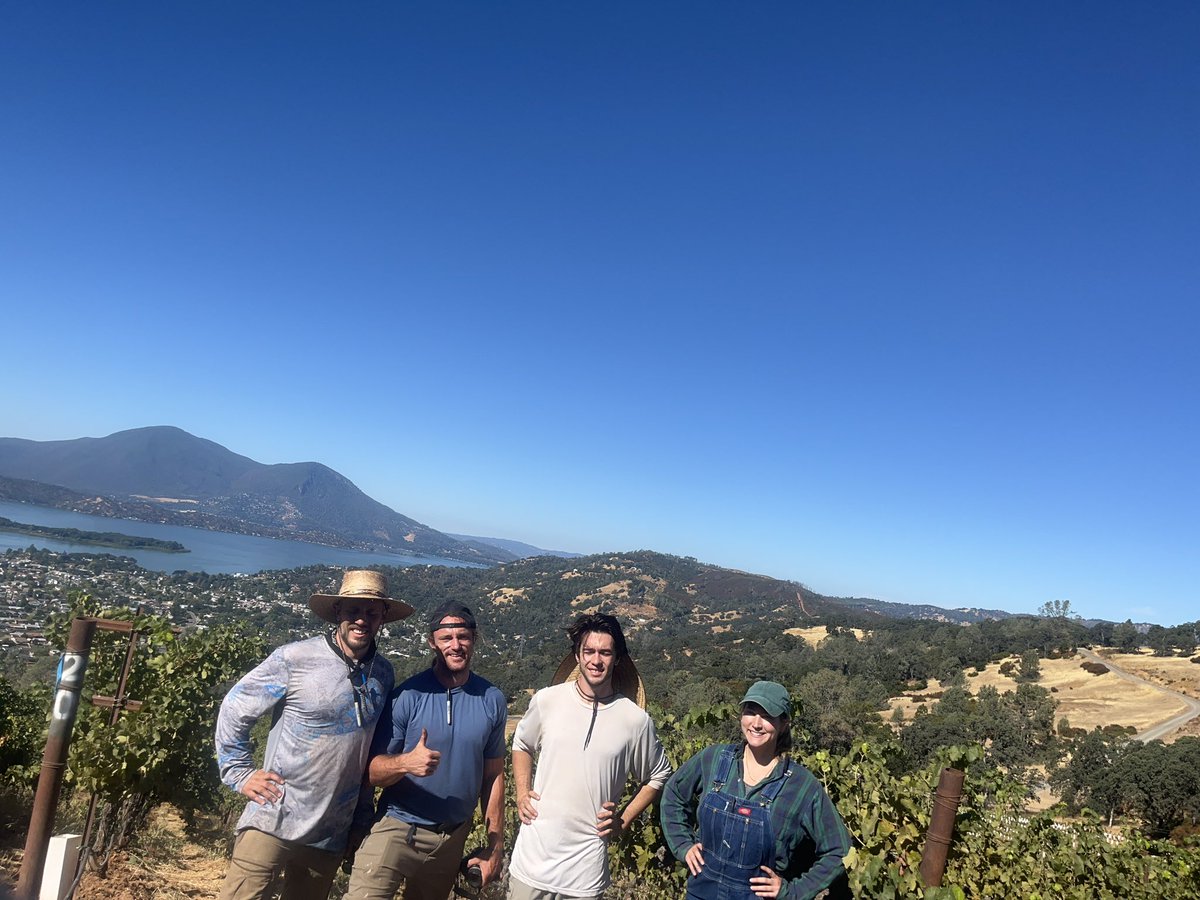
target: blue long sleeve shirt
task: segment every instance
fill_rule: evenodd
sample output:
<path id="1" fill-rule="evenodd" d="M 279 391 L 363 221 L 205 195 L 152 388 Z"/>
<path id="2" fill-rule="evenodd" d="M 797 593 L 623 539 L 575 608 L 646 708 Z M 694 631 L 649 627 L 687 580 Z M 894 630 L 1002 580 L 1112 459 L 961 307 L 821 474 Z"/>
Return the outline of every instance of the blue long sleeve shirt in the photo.
<path id="1" fill-rule="evenodd" d="M 277 803 L 248 802 L 236 830 L 253 828 L 286 840 L 331 851 L 344 850 L 351 824 L 369 824 L 372 791 L 364 784 L 363 776 L 374 728 L 394 683 L 393 665 L 377 652 L 352 681 L 348 664 L 330 645 L 325 635 L 281 646 L 230 690 L 221 704 L 214 741 L 222 782 L 235 791 L 259 768 L 253 760 L 249 731 L 261 716 L 272 711 L 273 719 L 262 768 L 277 773 L 284 779 L 284 797 Z M 356 685 L 359 689 L 360 724 L 355 701 Z"/>

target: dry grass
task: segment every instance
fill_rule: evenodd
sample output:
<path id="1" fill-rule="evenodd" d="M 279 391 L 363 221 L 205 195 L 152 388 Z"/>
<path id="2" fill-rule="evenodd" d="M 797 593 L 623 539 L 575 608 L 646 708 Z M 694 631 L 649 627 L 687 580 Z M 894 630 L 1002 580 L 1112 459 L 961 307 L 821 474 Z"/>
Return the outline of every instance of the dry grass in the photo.
<path id="1" fill-rule="evenodd" d="M 1035 683 L 1051 691 L 1057 703 L 1056 720 L 1066 717 L 1071 726 L 1088 730 L 1111 724 L 1130 726 L 1141 731 L 1184 711 L 1184 705 L 1149 686 L 1130 683 L 1111 673 L 1094 675 L 1081 668 L 1083 658 L 1077 655 L 1066 659 L 1044 659 L 1040 661 L 1041 678 Z M 974 695 L 986 684 L 1004 692 L 1016 690 L 1017 681 L 999 673 L 1000 663 L 993 663 L 976 676 L 966 678 L 967 689 Z M 945 689 L 945 685 L 933 683 L 923 691 L 892 699 L 887 716 L 896 708 L 900 708 L 906 720 L 911 719 L 918 708 L 932 700 L 931 696 Z M 1119 659 L 1114 659 L 1115 664 L 1122 665 Z M 1018 658 L 1013 657 L 1014 667 Z"/>
<path id="2" fill-rule="evenodd" d="M 1170 743 L 1182 737 L 1200 737 L 1200 719 L 1194 719 L 1171 734 L 1163 737 L 1164 743 Z"/>
<path id="3" fill-rule="evenodd" d="M 612 613 L 622 620 L 628 620 L 624 628 L 628 631 L 639 623 L 657 618 L 658 610 L 652 603 L 623 603 L 615 605 Z"/>
<path id="4" fill-rule="evenodd" d="M 7 898 L 15 894 L 23 851 L 15 847 L 6 847 L 0 850 L 0 898 Z"/>
<path id="5" fill-rule="evenodd" d="M 226 868 L 226 859 L 216 840 L 211 847 L 196 843 L 186 836 L 183 820 L 174 808 L 164 805 L 153 811 L 145 827 L 138 835 L 138 847 L 112 854 L 105 879 L 90 871 L 85 874 L 75 894 L 76 900 L 217 900 Z M 21 853 L 6 849 L 0 856 L 0 897 L 10 896 L 6 891 L 15 888 Z"/>
<path id="6" fill-rule="evenodd" d="M 693 607 L 690 616 L 690 621 L 694 623 L 719 622 L 728 622 L 735 621 L 742 618 L 743 614 L 739 611 L 733 610 L 711 613 L 704 612 L 701 607 Z"/>
<path id="7" fill-rule="evenodd" d="M 493 604 L 501 605 L 505 605 L 517 600 L 527 598 L 527 588 L 499 588 L 491 593 L 489 596 Z"/>
<path id="8" fill-rule="evenodd" d="M 1200 699 L 1200 665 L 1190 661 L 1200 648 L 1184 657 L 1154 657 L 1150 651 L 1132 654 L 1123 654 L 1108 650 L 1101 651 L 1100 655 L 1129 672 L 1186 695 Z M 1164 742 L 1170 743 L 1181 737 L 1200 737 L 1200 719 L 1194 719 L 1186 725 L 1163 738 Z"/>
<path id="9" fill-rule="evenodd" d="M 1195 652 L 1186 657 L 1155 657 L 1148 651 L 1132 654 L 1118 653 L 1105 649 L 1100 655 L 1122 668 L 1155 683 L 1159 684 L 1181 693 L 1200 699 L 1200 664 L 1190 662 L 1190 657 L 1196 655 Z"/>
<path id="10" fill-rule="evenodd" d="M 815 647 L 828 636 L 828 631 L 827 627 L 822 625 L 806 628 L 790 628 L 785 630 L 786 634 L 793 635 L 801 638 L 814 647 Z M 854 628 L 846 630 L 853 632 L 857 639 L 862 640 L 868 632 L 861 629 Z"/>
<path id="11" fill-rule="evenodd" d="M 1048 774 L 1045 764 L 1033 765 L 1030 770 L 1034 778 L 1034 782 L 1038 785 L 1035 789 L 1032 798 L 1027 801 L 1025 809 L 1030 812 L 1039 812 L 1049 809 L 1059 802 L 1059 796 L 1051 790 L 1047 782 Z"/>
<path id="12" fill-rule="evenodd" d="M 624 579 L 607 584 L 593 591 L 587 592 L 579 595 L 571 601 L 572 607 L 578 607 L 589 602 L 620 599 L 628 599 L 632 588 L 632 580 Z M 600 608 L 598 604 L 581 612 L 588 612 Z"/>

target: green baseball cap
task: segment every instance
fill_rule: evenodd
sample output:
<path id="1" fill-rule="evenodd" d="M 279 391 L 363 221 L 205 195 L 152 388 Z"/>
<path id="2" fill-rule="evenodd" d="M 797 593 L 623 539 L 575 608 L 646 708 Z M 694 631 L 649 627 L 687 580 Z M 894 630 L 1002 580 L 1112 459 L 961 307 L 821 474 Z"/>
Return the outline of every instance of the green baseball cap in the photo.
<path id="1" fill-rule="evenodd" d="M 792 714 L 792 704 L 787 690 L 779 683 L 768 681 L 757 681 L 747 691 L 741 702 L 743 706 L 749 703 L 753 703 L 759 706 L 771 716 L 791 718 Z"/>

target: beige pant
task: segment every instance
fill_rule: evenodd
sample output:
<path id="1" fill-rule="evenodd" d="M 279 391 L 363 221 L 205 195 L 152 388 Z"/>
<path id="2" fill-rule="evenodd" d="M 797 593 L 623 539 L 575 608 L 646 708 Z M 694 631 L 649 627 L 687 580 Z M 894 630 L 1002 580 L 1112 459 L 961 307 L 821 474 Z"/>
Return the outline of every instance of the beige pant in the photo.
<path id="1" fill-rule="evenodd" d="M 269 895 L 273 886 L 282 874 L 281 900 L 325 900 L 343 854 L 283 841 L 273 836 L 254 829 L 246 829 L 237 835 L 220 896 L 221 900 L 258 900 Z"/>
<path id="2" fill-rule="evenodd" d="M 507 900 L 600 900 L 601 895 L 591 898 L 581 898 L 575 895 L 566 895 L 558 892 L 540 889 L 530 886 L 510 875 Z"/>
<path id="3" fill-rule="evenodd" d="M 471 822 L 467 821 L 452 833 L 444 834 L 422 828 L 385 815 L 375 822 L 356 854 L 345 900 L 392 900 L 400 884 L 404 882 L 403 900 L 445 900 L 450 895 L 462 859 L 464 846 L 471 830 Z"/>

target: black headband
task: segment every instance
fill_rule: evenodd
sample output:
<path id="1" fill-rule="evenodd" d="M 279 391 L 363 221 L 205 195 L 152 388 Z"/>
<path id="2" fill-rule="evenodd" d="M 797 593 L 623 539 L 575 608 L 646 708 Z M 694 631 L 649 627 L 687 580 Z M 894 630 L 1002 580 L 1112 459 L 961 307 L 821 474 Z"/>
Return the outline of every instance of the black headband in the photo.
<path id="1" fill-rule="evenodd" d="M 428 621 L 428 630 L 431 634 L 442 628 L 465 628 L 475 631 L 477 627 L 474 615 L 469 607 L 457 601 L 447 601 L 434 610 Z M 445 618 L 454 618 L 462 621 L 452 623 L 442 623 Z"/>

